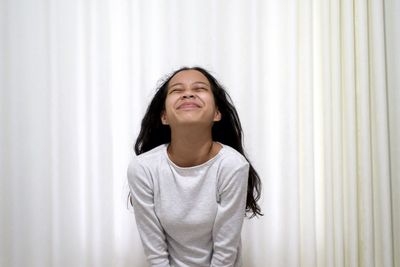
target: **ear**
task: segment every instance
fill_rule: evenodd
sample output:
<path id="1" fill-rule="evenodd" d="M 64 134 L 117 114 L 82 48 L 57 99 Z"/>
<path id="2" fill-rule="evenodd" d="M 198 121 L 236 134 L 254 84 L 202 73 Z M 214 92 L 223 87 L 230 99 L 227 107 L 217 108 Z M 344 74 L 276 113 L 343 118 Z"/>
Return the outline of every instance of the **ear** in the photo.
<path id="1" fill-rule="evenodd" d="M 166 118 L 166 113 L 164 110 L 161 115 L 161 121 L 163 125 L 168 125 L 167 116 Z"/>
<path id="2" fill-rule="evenodd" d="M 215 112 L 214 116 L 214 120 L 213 121 L 215 122 L 220 121 L 222 116 L 219 110 L 217 109 Z"/>

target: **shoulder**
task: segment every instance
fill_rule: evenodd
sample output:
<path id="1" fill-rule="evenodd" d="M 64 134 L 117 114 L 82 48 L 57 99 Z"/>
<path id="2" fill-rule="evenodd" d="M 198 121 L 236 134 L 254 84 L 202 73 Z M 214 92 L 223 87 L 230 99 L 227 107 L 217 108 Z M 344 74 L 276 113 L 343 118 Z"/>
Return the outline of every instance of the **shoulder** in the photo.
<path id="1" fill-rule="evenodd" d="M 250 164 L 244 156 L 232 147 L 223 144 L 223 148 L 221 150 L 219 169 L 218 182 L 218 187 L 219 193 L 224 192 L 230 188 L 233 190 L 236 190 L 232 188 L 244 188 L 247 184 Z"/>
<path id="2" fill-rule="evenodd" d="M 161 163 L 165 157 L 165 153 L 166 145 L 162 144 L 142 154 L 135 156 L 131 159 L 129 163 L 127 173 L 129 181 L 135 177 L 139 178 L 145 176 L 153 169 L 157 168 Z"/>
<path id="3" fill-rule="evenodd" d="M 245 157 L 240 153 L 236 150 L 228 145 L 222 144 L 221 154 L 221 163 L 226 167 L 233 170 L 243 168 L 245 168 L 249 166 L 249 164 Z"/>
<path id="4" fill-rule="evenodd" d="M 162 144 L 146 152 L 139 155 L 133 157 L 130 162 L 129 166 L 130 168 L 134 168 L 140 166 L 147 167 L 145 166 L 151 165 L 157 162 L 165 156 L 166 144 Z"/>
<path id="5" fill-rule="evenodd" d="M 243 155 L 233 148 L 227 145 L 223 144 L 223 148 L 221 150 L 219 169 L 219 184 L 222 185 L 233 181 L 238 182 L 247 180 L 249 171 L 250 164 L 247 160 Z"/>

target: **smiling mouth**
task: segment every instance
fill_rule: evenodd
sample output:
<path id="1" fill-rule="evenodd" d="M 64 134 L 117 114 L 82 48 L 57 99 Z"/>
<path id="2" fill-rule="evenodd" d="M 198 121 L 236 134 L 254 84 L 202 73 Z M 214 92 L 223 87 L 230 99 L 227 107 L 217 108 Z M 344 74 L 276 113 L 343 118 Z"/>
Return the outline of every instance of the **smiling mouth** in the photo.
<path id="1" fill-rule="evenodd" d="M 179 109 L 193 109 L 200 108 L 200 106 L 195 103 L 185 103 L 181 104 L 178 108 Z"/>

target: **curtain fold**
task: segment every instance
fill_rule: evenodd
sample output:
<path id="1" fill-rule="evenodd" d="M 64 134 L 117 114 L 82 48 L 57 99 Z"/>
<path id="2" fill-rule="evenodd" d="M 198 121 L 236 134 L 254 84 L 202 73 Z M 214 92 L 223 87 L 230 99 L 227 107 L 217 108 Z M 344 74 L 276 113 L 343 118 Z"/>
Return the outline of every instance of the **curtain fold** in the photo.
<path id="1" fill-rule="evenodd" d="M 386 109 L 388 118 L 389 146 L 390 182 L 391 206 L 392 240 L 393 248 L 394 266 L 400 266 L 400 233 L 399 229 L 400 221 L 400 168 L 398 163 L 400 162 L 400 139 L 397 137 L 400 136 L 400 108 L 399 104 L 400 98 L 400 90 L 398 89 L 400 81 L 400 56 L 397 52 L 397 48 L 400 44 L 400 19 L 398 15 L 400 11 L 400 3 L 397 1 L 384 1 L 384 7 L 385 47 L 386 87 L 387 106 Z"/>
<path id="2" fill-rule="evenodd" d="M 224 84 L 238 110 L 243 125 L 245 147 L 249 157 L 262 178 L 263 194 L 260 203 L 265 217 L 245 221 L 242 237 L 245 266 L 400 266 L 400 92 L 400 57 L 398 52 L 400 31 L 400 2 L 392 0 L 250 1 L 164 1 L 112 0 L 88 1 L 0 0 L 0 266 L 147 266 L 132 213 L 127 201 L 126 167 L 134 155 L 132 147 L 140 128 L 140 121 L 161 77 L 181 66 L 201 65 L 208 69 Z"/>

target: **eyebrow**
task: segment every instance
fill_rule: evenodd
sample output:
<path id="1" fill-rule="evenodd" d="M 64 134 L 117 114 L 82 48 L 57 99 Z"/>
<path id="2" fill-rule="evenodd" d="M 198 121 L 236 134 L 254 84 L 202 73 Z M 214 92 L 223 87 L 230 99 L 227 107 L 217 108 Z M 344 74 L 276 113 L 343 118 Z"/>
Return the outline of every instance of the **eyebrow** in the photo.
<path id="1" fill-rule="evenodd" d="M 192 84 L 202 84 L 208 86 L 209 87 L 211 86 L 207 84 L 207 83 L 199 81 L 197 81 Z M 168 87 L 171 88 L 178 85 L 183 85 L 183 83 L 176 83 Z"/>

